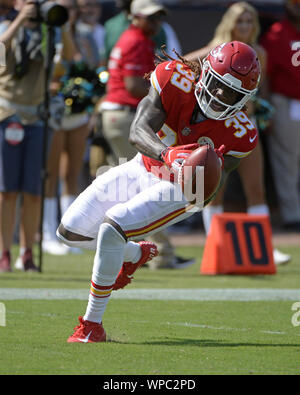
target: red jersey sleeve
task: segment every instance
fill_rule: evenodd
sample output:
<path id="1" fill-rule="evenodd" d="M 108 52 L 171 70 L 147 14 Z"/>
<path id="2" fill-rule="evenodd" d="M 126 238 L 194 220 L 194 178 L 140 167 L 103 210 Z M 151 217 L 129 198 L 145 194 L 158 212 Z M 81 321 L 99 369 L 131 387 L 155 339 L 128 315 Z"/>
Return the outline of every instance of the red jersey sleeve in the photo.
<path id="1" fill-rule="evenodd" d="M 186 100 L 191 100 L 189 95 L 193 88 L 193 84 L 195 80 L 195 74 L 185 65 L 182 62 L 174 60 L 175 61 L 169 61 L 159 64 L 151 75 L 151 84 L 161 97 L 162 103 L 165 110 L 167 113 L 172 107 L 173 109 L 174 101 L 177 98 L 183 105 Z"/>

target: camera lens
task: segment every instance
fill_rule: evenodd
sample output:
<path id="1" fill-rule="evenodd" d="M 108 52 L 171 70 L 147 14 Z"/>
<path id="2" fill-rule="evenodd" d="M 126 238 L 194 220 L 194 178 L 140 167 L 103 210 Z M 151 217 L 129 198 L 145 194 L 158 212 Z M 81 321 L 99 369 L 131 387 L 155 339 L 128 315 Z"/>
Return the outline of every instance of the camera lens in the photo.
<path id="1" fill-rule="evenodd" d="M 68 18 L 68 12 L 66 8 L 62 6 L 49 1 L 48 3 L 48 1 L 40 5 L 40 11 L 43 19 L 45 23 L 51 26 L 61 26 L 67 22 Z"/>

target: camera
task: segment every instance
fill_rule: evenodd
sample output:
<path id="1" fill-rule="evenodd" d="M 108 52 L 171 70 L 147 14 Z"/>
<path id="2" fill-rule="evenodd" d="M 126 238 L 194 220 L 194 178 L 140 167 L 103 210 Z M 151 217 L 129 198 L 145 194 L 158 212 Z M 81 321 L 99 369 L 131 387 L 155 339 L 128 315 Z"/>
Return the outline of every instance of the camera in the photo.
<path id="1" fill-rule="evenodd" d="M 36 2 L 37 12 L 37 17 L 30 20 L 37 22 L 42 22 L 50 26 L 61 26 L 67 22 L 68 18 L 68 11 L 65 7 L 54 2 L 50 0 L 39 0 Z"/>

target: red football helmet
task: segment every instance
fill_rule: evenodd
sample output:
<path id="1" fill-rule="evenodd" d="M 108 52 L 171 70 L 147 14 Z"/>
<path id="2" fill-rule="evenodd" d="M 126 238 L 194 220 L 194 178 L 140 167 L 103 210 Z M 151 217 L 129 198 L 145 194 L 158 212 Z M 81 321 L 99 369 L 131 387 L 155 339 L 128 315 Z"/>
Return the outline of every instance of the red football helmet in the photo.
<path id="1" fill-rule="evenodd" d="M 231 117 L 243 108 L 246 102 L 256 93 L 260 78 L 260 64 L 256 52 L 249 45 L 236 41 L 224 43 L 214 48 L 204 60 L 202 67 L 202 73 L 195 90 L 195 95 L 202 111 L 208 118 L 219 120 L 223 120 Z M 220 97 L 217 91 L 222 92 Z"/>

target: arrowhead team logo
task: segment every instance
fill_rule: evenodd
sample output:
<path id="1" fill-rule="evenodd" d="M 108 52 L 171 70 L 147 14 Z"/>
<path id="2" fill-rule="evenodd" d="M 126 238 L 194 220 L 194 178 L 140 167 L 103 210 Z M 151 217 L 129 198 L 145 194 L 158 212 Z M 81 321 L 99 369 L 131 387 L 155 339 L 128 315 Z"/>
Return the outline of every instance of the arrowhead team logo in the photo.
<path id="1" fill-rule="evenodd" d="M 213 49 L 210 53 L 211 56 L 215 58 L 217 58 L 219 55 L 222 49 L 226 44 L 227 43 L 224 43 L 220 45 Z"/>

